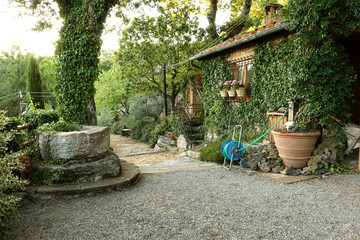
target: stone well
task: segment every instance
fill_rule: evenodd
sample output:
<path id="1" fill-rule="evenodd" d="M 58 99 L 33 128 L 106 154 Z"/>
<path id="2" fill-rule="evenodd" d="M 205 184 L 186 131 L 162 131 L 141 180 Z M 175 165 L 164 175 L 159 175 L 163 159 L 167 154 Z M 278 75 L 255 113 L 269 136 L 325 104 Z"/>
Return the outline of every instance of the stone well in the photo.
<path id="1" fill-rule="evenodd" d="M 56 160 L 60 160 L 70 163 L 66 166 L 52 165 L 49 170 L 54 172 L 61 170 L 63 173 L 60 178 L 60 182 L 69 182 L 81 180 L 96 180 L 109 177 L 115 177 L 119 175 L 120 171 L 120 159 L 110 150 L 110 132 L 107 127 L 93 126 L 83 126 L 80 131 L 66 132 L 59 132 L 47 133 L 43 132 L 39 137 L 39 144 L 42 157 L 45 161 L 50 162 Z"/>

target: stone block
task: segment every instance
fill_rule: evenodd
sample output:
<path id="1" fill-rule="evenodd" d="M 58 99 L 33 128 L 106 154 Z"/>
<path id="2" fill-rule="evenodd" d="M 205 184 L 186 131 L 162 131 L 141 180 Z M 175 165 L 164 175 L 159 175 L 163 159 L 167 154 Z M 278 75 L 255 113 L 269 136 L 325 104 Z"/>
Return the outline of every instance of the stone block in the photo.
<path id="1" fill-rule="evenodd" d="M 73 182 L 81 180 L 97 180 L 105 178 L 114 177 L 118 176 L 120 173 L 120 161 L 117 155 L 110 153 L 110 154 L 96 161 L 89 162 L 67 166 L 54 165 L 50 167 L 50 171 L 53 172 L 61 171 L 64 173 L 60 177 L 60 182 Z"/>
<path id="2" fill-rule="evenodd" d="M 39 139 L 39 145 L 41 153 L 43 159 L 48 161 L 53 160 L 65 159 L 66 160 L 89 159 L 95 158 L 100 155 L 102 155 L 109 151 L 110 139 L 110 132 L 109 128 L 105 127 L 93 126 L 84 126 L 80 131 L 66 132 L 56 132 L 48 133 L 44 132 L 40 134 Z"/>

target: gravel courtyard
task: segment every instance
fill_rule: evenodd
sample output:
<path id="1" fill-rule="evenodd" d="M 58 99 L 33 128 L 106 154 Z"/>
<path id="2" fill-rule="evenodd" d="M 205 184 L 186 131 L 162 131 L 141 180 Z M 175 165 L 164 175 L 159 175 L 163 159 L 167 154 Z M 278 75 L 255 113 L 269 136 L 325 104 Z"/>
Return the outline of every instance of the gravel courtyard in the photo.
<path id="1" fill-rule="evenodd" d="M 226 170 L 221 168 L 195 171 L 182 171 L 157 174 L 143 175 L 138 183 L 129 189 L 82 198 L 51 200 L 27 205 L 20 210 L 24 219 L 14 224 L 9 239 L 153 239 L 360 239 L 360 175 L 337 175 L 289 184 L 284 183 L 256 174 L 247 172 L 241 169 Z"/>

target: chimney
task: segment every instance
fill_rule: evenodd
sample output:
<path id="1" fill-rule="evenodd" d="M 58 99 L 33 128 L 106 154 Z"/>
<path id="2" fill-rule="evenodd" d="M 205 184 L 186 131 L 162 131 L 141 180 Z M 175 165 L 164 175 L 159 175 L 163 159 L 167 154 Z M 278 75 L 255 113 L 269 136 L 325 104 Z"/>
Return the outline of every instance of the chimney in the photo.
<path id="1" fill-rule="evenodd" d="M 271 3 L 265 6 L 265 15 L 264 19 L 265 21 L 265 25 L 273 24 L 275 22 L 282 23 L 284 22 L 282 16 L 281 11 L 283 7 L 283 5 L 274 3 Z"/>

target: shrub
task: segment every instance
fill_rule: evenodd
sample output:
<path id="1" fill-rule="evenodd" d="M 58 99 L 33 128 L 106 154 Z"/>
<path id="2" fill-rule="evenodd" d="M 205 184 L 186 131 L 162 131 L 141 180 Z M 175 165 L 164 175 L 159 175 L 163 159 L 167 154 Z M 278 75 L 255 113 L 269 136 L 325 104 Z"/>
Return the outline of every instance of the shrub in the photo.
<path id="1" fill-rule="evenodd" d="M 35 109 L 31 109 L 27 112 L 25 112 L 20 115 L 20 119 L 23 123 L 30 124 L 31 124 L 33 128 L 36 128 L 46 123 L 57 122 L 59 119 L 58 111 L 56 110 L 47 110 L 39 109 L 33 110 Z"/>
<path id="2" fill-rule="evenodd" d="M 128 119 L 131 119 L 130 125 L 131 129 L 131 136 L 132 138 L 147 142 L 150 140 L 150 134 L 151 132 L 159 122 L 159 116 L 163 110 L 163 103 L 162 99 L 156 96 L 152 95 L 153 96 L 137 96 L 133 97 L 130 106 L 130 115 Z"/>
<path id="3" fill-rule="evenodd" d="M 37 133 L 46 132 L 56 131 L 57 132 L 66 132 L 77 131 L 81 128 L 80 127 L 77 123 L 69 123 L 62 120 L 60 120 L 60 121 L 48 123 L 43 124 L 42 126 L 38 127 L 36 131 Z"/>
<path id="4" fill-rule="evenodd" d="M 117 121 L 113 122 L 113 123 L 110 127 L 110 132 L 114 134 L 120 134 L 122 133 L 122 129 L 126 128 L 125 127 L 125 121 L 123 120 L 119 121 Z"/>
<path id="5" fill-rule="evenodd" d="M 99 115 L 97 117 L 97 124 L 100 126 L 104 126 L 111 127 L 111 126 L 114 122 L 114 115 L 112 111 L 108 108 L 102 108 L 100 109 L 99 110 Z"/>
<path id="6" fill-rule="evenodd" d="M 20 151 L 22 143 L 22 136 L 16 128 L 16 119 L 10 118 L 5 117 L 5 112 L 0 111 L 0 234 L 3 234 L 8 226 L 9 221 L 19 216 L 16 208 L 18 200 L 13 196 L 10 195 L 11 192 L 24 188 L 23 187 L 24 182 L 17 177 L 13 172 L 23 168 L 23 166 L 20 162 L 20 158 L 24 156 L 24 151 Z"/>
<path id="7" fill-rule="evenodd" d="M 203 149 L 200 154 L 200 160 L 202 161 L 219 163 L 223 163 L 224 158 L 221 152 L 221 147 L 223 143 L 223 141 L 215 141 L 217 142 L 210 143 L 206 145 Z"/>
<path id="8" fill-rule="evenodd" d="M 163 121 L 159 123 L 158 123 L 150 133 L 150 137 L 148 142 L 150 147 L 152 147 L 153 148 L 156 144 L 158 140 L 158 136 L 163 134 L 167 131 L 171 130 L 170 126 L 168 121 Z"/>

